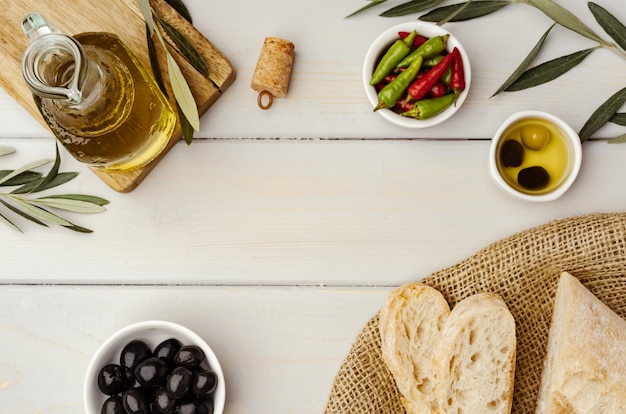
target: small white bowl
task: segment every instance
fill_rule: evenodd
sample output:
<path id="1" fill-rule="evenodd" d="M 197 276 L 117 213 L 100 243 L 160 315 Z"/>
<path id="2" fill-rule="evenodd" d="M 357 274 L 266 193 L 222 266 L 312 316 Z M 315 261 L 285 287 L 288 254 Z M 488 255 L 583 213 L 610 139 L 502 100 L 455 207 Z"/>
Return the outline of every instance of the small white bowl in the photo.
<path id="1" fill-rule="evenodd" d="M 84 384 L 84 403 L 87 414 L 100 414 L 102 405 L 108 397 L 101 392 L 97 384 L 97 377 L 101 368 L 110 363 L 119 364 L 121 351 L 127 343 L 133 340 L 143 340 L 152 350 L 165 339 L 176 338 L 184 345 L 195 345 L 201 348 L 205 355 L 202 367 L 209 368 L 216 373 L 218 382 L 217 387 L 213 394 L 214 414 L 223 414 L 225 399 L 225 385 L 223 372 L 217 357 L 207 343 L 197 334 L 185 327 L 171 322 L 163 321 L 145 321 L 130 325 L 116 332 L 103 343 L 94 355 L 88 367 Z"/>
<path id="2" fill-rule="evenodd" d="M 528 110 L 515 113 L 505 120 L 492 139 L 489 157 L 489 174 L 495 184 L 508 195 L 518 199 L 534 202 L 544 202 L 556 200 L 560 197 L 571 187 L 579 172 L 582 162 L 582 146 L 578 134 L 566 123 L 554 115 L 541 111 Z M 534 190 L 524 191 L 513 187 L 507 179 L 504 172 L 499 168 L 498 158 L 500 154 L 500 150 L 508 131 L 513 125 L 531 119 L 538 119 L 546 121 L 554 126 L 563 135 L 565 142 L 565 149 L 564 173 L 559 182 L 544 190 Z M 554 155 L 551 160 L 557 159 Z M 520 168 L 528 166 L 523 164 Z M 514 174 L 513 169 L 510 174 Z"/>
<path id="3" fill-rule="evenodd" d="M 434 23 L 418 21 L 404 23 L 391 27 L 378 36 L 371 45 L 366 54 L 362 71 L 362 80 L 366 95 L 373 108 L 378 105 L 378 93 L 375 86 L 370 85 L 370 80 L 379 60 L 385 52 L 399 37 L 398 32 L 411 32 L 415 30 L 419 35 L 429 38 L 440 36 L 449 35 L 445 49 L 450 53 L 455 46 L 459 49 L 463 62 L 465 82 L 465 89 L 459 94 L 455 106 L 454 104 L 436 116 L 422 120 L 402 116 L 391 109 L 380 109 L 376 112 L 392 123 L 408 128 L 423 128 L 437 125 L 451 117 L 461 107 L 469 92 L 471 81 L 471 68 L 469 58 L 461 43 L 448 31 Z"/>

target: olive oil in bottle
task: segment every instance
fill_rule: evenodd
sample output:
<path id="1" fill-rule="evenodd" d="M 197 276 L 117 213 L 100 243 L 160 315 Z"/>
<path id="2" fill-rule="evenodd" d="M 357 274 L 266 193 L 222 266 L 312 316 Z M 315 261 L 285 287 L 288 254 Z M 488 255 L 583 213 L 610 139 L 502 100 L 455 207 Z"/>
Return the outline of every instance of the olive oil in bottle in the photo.
<path id="1" fill-rule="evenodd" d="M 177 116 L 153 79 L 139 63 L 130 50 L 114 35 L 106 33 L 85 33 L 71 37 L 61 34 L 48 22 L 35 13 L 25 18 L 22 27 L 31 42 L 23 58 L 22 68 L 25 80 L 33 92 L 35 102 L 41 114 L 56 137 L 76 159 L 92 167 L 107 171 L 129 171 L 143 167 L 159 155 L 168 143 L 176 126 Z"/>

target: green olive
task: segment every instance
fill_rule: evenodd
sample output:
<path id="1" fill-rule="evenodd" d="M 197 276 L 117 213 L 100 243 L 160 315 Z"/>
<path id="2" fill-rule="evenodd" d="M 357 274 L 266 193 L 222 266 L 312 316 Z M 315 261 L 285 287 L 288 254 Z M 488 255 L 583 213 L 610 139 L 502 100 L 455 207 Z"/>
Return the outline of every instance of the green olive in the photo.
<path id="1" fill-rule="evenodd" d="M 542 150 L 550 140 L 550 132 L 545 126 L 537 124 L 530 124 L 522 128 L 521 135 L 522 142 L 525 147 L 531 150 L 538 151 Z"/>

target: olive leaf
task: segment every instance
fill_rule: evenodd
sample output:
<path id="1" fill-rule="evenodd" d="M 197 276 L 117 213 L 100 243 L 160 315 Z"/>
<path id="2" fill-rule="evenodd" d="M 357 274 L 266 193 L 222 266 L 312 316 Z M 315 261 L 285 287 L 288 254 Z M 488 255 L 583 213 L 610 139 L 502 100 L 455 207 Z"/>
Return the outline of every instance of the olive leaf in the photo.
<path id="1" fill-rule="evenodd" d="M 198 109 L 194 98 L 186 79 L 177 63 L 168 51 L 165 41 L 159 30 L 157 30 L 152 11 L 150 7 L 149 0 L 136 0 L 138 3 L 147 26 L 150 33 L 156 35 L 165 51 L 170 82 L 174 97 L 181 110 L 194 130 L 199 132 L 200 126 Z"/>
<path id="2" fill-rule="evenodd" d="M 484 0 L 482 1 L 474 1 L 467 5 L 464 3 L 460 3 L 437 8 L 419 17 L 419 20 L 434 22 L 440 22 L 447 18 L 461 8 L 465 8 L 464 10 L 454 17 L 448 20 L 451 22 L 465 21 L 484 16 L 493 13 L 510 4 L 510 1 L 502 0 Z"/>
<path id="3" fill-rule="evenodd" d="M 11 227 L 15 230 L 22 232 L 22 230 L 6 217 L 2 214 L 0 212 L 0 222 L 2 222 Z"/>
<path id="4" fill-rule="evenodd" d="M 204 59 L 200 53 L 190 41 L 181 33 L 175 28 L 159 17 L 157 16 L 159 23 L 168 35 L 177 46 L 181 52 L 193 67 L 205 77 L 209 77 L 209 69 Z"/>
<path id="5" fill-rule="evenodd" d="M 169 97 L 167 90 L 165 86 L 163 78 L 159 64 L 156 50 L 153 39 L 152 40 L 151 31 L 146 23 L 146 38 L 148 49 L 148 53 L 152 72 L 159 88 L 166 97 Z"/>
<path id="6" fill-rule="evenodd" d="M 383 3 L 387 1 L 388 0 L 369 0 L 367 4 L 359 9 L 344 17 L 348 18 L 356 15 L 371 8 Z"/>
<path id="7" fill-rule="evenodd" d="M 48 195 L 34 199 L 31 194 L 52 188 L 67 182 L 76 177 L 79 173 L 71 172 L 59 172 L 61 160 L 57 144 L 55 160 L 41 160 L 33 162 L 15 170 L 0 170 L 0 187 L 17 186 L 18 188 L 9 193 L 0 193 L 0 206 L 4 206 L 8 211 L 42 226 L 48 227 L 48 223 L 58 225 L 77 232 L 86 233 L 93 231 L 74 224 L 49 209 L 61 210 L 79 213 L 99 213 L 107 210 L 103 207 L 110 202 L 97 196 L 73 194 Z M 22 231 L 6 213 L 0 212 L 0 221 L 17 230 Z M 54 163 L 46 175 L 31 170 L 46 165 L 52 162 Z"/>
<path id="8" fill-rule="evenodd" d="M 626 50 L 626 27 L 604 8 L 593 2 L 589 2 L 588 6 L 590 10 L 599 24 L 608 35 L 612 37 L 621 48 Z"/>
<path id="9" fill-rule="evenodd" d="M 200 127 L 199 115 L 196 104 L 188 84 L 174 58 L 168 52 L 167 57 L 168 71 L 173 92 L 177 102 L 182 112 L 189 123 L 195 131 L 199 131 Z"/>
<path id="10" fill-rule="evenodd" d="M 11 192 L 13 194 L 23 194 L 46 190 L 63 184 L 75 178 L 79 174 L 76 172 L 69 172 L 65 173 L 61 173 L 57 175 L 52 179 L 44 183 L 42 178 L 25 183 L 20 187 Z"/>
<path id="11" fill-rule="evenodd" d="M 580 130 L 579 135 L 581 142 L 584 142 L 591 138 L 593 134 L 610 120 L 617 112 L 626 101 L 626 87 L 625 87 L 614 94 L 605 101 L 601 106 L 596 109 Z"/>
<path id="12" fill-rule="evenodd" d="M 179 105 L 177 103 L 177 109 L 179 114 L 179 118 L 181 126 L 181 133 L 183 138 L 187 144 L 187 146 L 191 144 L 193 140 L 194 130 L 182 111 Z"/>
<path id="13" fill-rule="evenodd" d="M 626 141 L 626 134 L 623 134 L 619 136 L 609 140 L 610 141 L 606 141 L 610 144 L 625 143 Z"/>
<path id="14" fill-rule="evenodd" d="M 525 0 L 530 4 L 538 9 L 557 23 L 581 35 L 604 45 L 610 46 L 611 44 L 600 37 L 577 17 L 565 8 L 550 0 Z"/>
<path id="15" fill-rule="evenodd" d="M 468 1 L 464 3 L 461 7 L 458 8 L 449 15 L 443 19 L 437 22 L 437 25 L 442 26 L 446 23 L 450 21 L 452 21 L 465 10 L 469 7 L 470 7 L 473 2 L 473 0 L 468 0 Z"/>
<path id="16" fill-rule="evenodd" d="M 53 160 L 43 159 L 45 160 L 40 160 L 32 162 L 16 170 L 14 170 L 4 176 L 4 177 L 0 178 L 0 185 L 17 176 L 24 172 L 50 163 Z"/>
<path id="17" fill-rule="evenodd" d="M 46 188 L 48 184 L 57 178 L 59 171 L 60 164 L 61 160 L 59 152 L 58 145 L 55 145 L 55 159 L 53 164 L 48 174 L 40 179 L 31 191 L 34 192 L 41 191 Z"/>
<path id="18" fill-rule="evenodd" d="M 609 120 L 609 121 L 618 125 L 625 126 L 626 126 L 626 113 L 615 113 Z"/>
<path id="19" fill-rule="evenodd" d="M 180 0 L 166 0 L 166 4 L 167 3 L 175 10 L 186 20 L 190 23 L 193 23 L 191 15 L 188 10 L 185 4 Z"/>
<path id="20" fill-rule="evenodd" d="M 9 199 L 22 209 L 22 211 L 34 218 L 39 220 L 43 222 L 48 222 L 59 225 L 64 227 L 73 225 L 72 223 L 64 219 L 60 216 L 32 203 L 27 200 L 17 196 L 10 196 Z"/>
<path id="21" fill-rule="evenodd" d="M 86 214 L 99 213 L 107 210 L 104 207 L 96 203 L 90 201 L 86 201 L 69 197 L 50 196 L 48 197 L 43 197 L 35 199 L 34 202 L 58 209 L 63 210 Z"/>
<path id="22" fill-rule="evenodd" d="M 516 69 L 502 85 L 498 89 L 491 97 L 495 96 L 509 87 L 525 72 L 537 55 L 544 43 L 548 35 L 552 29 L 556 24 L 554 22 L 542 36 L 534 47 L 528 55 Z"/>
<path id="23" fill-rule="evenodd" d="M 32 171 L 25 171 L 18 175 L 11 178 L 7 181 L 3 182 L 0 186 L 16 186 L 24 184 L 33 182 L 33 181 L 41 179 L 42 175 L 43 174 Z M 0 170 L 0 178 L 2 178 L 13 171 L 10 170 Z"/>
<path id="24" fill-rule="evenodd" d="M 136 0 L 137 2 L 145 22 L 151 34 L 153 34 L 156 30 L 156 26 L 153 18 L 152 11 L 149 0 Z"/>
<path id="25" fill-rule="evenodd" d="M 444 0 L 412 0 L 407 2 L 391 8 L 380 14 L 380 16 L 387 17 L 394 17 L 403 16 L 423 11 L 428 9 L 442 2 Z"/>
<path id="26" fill-rule="evenodd" d="M 41 221 L 27 214 L 8 203 L 0 199 L 0 203 L 1 203 L 7 208 L 11 211 L 18 215 L 39 225 L 46 227 L 48 227 L 48 225 Z M 12 226 L 21 232 L 21 229 L 7 218 L 8 217 L 3 216 L 3 218 L 9 222 Z"/>
<path id="27" fill-rule="evenodd" d="M 596 47 L 580 51 L 548 61 L 525 71 L 510 85 L 503 90 L 510 92 L 517 91 L 537 86 L 553 80 L 564 74 L 583 61 Z"/>
<path id="28" fill-rule="evenodd" d="M 15 152 L 15 150 L 13 148 L 9 147 L 0 146 L 0 156 L 2 156 L 10 154 Z"/>

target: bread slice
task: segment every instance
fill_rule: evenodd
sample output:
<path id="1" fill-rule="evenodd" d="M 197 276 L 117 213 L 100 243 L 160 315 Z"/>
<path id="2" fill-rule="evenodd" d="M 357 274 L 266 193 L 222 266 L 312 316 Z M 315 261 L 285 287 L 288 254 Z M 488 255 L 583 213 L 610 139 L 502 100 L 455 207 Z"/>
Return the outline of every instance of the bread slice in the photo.
<path id="1" fill-rule="evenodd" d="M 435 374 L 438 381 L 437 398 L 439 402 L 439 413 L 446 414 L 510 414 L 513 395 L 516 349 L 515 320 L 504 302 L 499 296 L 492 293 L 479 293 L 462 300 L 455 306 L 445 324 L 439 344 L 434 353 Z"/>
<path id="2" fill-rule="evenodd" d="M 542 375 L 541 386 L 536 410 L 536 414 L 553 413 L 626 413 L 626 321 L 610 309 L 581 284 L 579 280 L 565 271 L 560 277 L 549 336 L 547 354 Z"/>
<path id="3" fill-rule="evenodd" d="M 392 292 L 379 314 L 379 326 L 381 335 L 383 360 L 391 372 L 399 390 L 403 397 L 402 402 L 408 414 L 428 414 L 436 411 L 435 388 L 436 382 L 434 376 L 432 354 L 434 349 L 438 347 L 441 331 L 450 312 L 449 305 L 439 291 L 421 283 L 411 283 L 399 287 Z"/>

